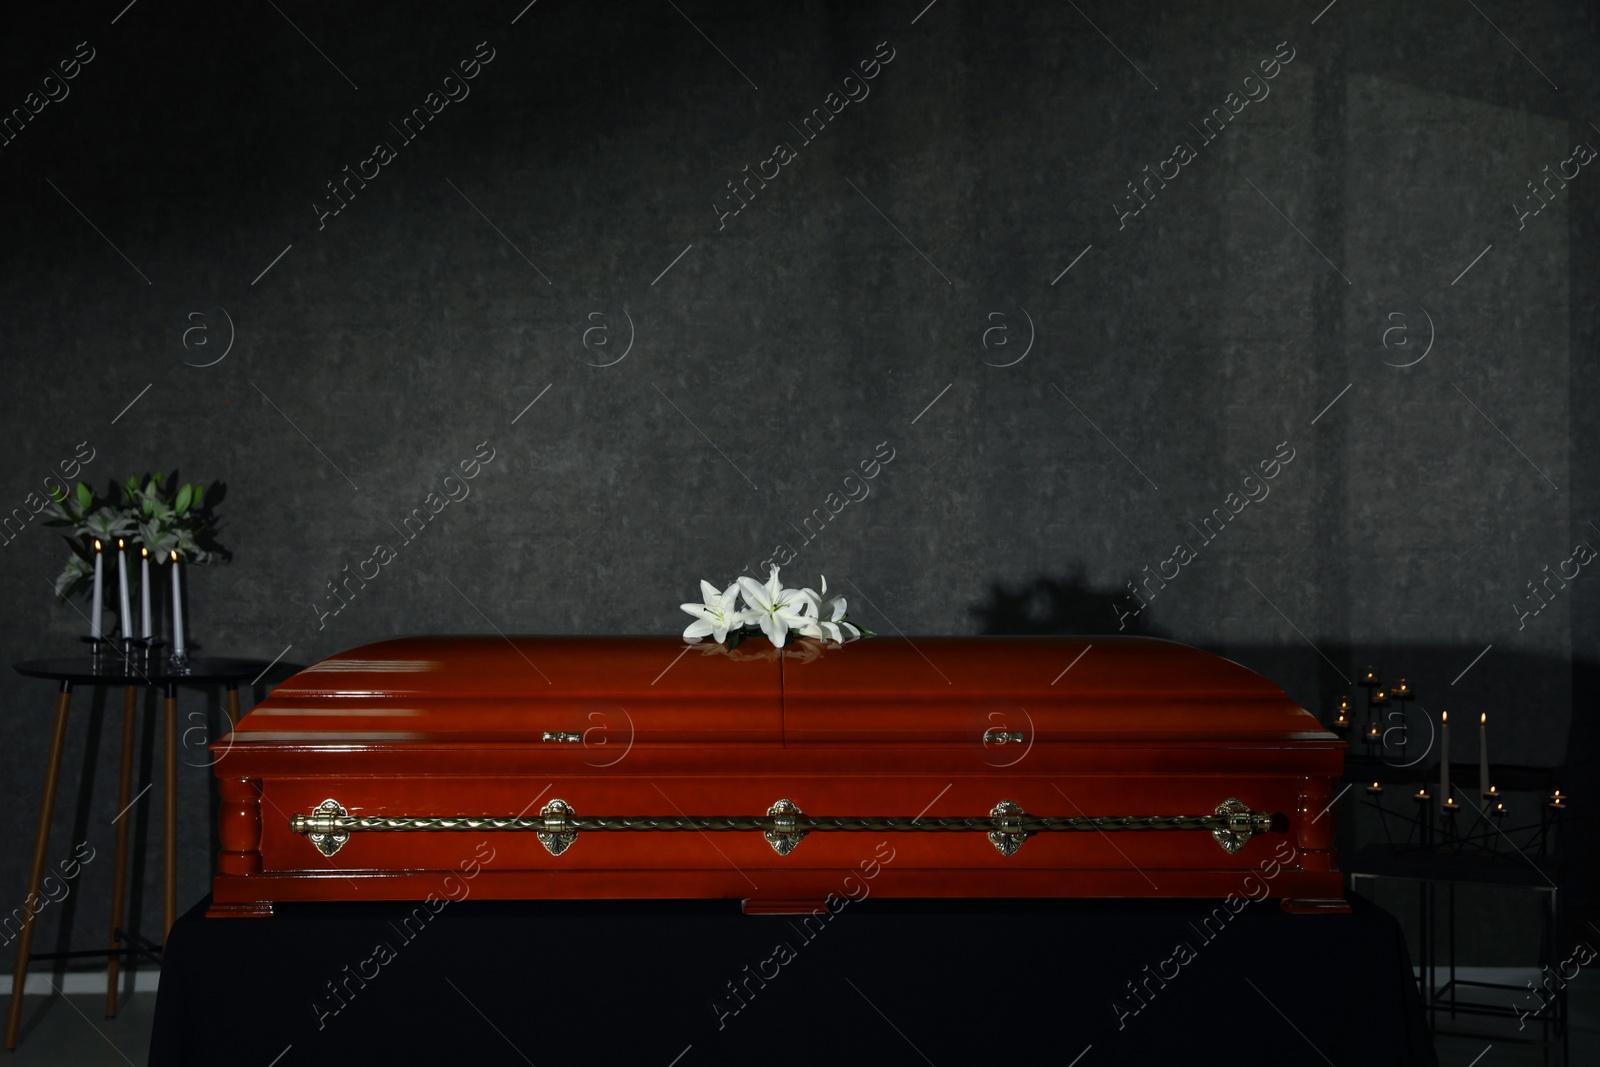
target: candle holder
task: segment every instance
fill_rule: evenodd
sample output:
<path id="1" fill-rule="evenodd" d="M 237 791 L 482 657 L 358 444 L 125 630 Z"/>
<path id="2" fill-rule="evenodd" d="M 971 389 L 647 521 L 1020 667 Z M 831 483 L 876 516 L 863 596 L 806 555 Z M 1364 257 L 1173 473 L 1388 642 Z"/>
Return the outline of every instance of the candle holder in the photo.
<path id="1" fill-rule="evenodd" d="M 1503 829 L 1504 821 L 1508 813 L 1503 801 L 1497 800 L 1492 808 L 1488 809 L 1486 813 L 1492 830 L 1490 846 L 1491 846 L 1491 854 L 1499 856 L 1501 839 L 1506 838 Z"/>
<path id="2" fill-rule="evenodd" d="M 157 666 L 160 660 L 159 649 L 165 646 L 167 642 L 161 638 L 152 636 L 137 639 L 133 642 L 138 652 L 139 660 L 143 666 L 147 670 Z"/>
<path id="3" fill-rule="evenodd" d="M 1377 796 L 1381 796 L 1384 792 L 1382 784 L 1378 781 L 1374 781 L 1365 788 L 1368 795 Z"/>
<path id="4" fill-rule="evenodd" d="M 191 673 L 189 656 L 187 650 L 174 649 L 168 657 L 168 666 L 174 674 L 184 675 Z"/>
<path id="5" fill-rule="evenodd" d="M 1388 697 L 1397 704 L 1400 718 L 1401 760 L 1404 765 L 1409 753 L 1409 724 L 1407 704 L 1416 697 L 1406 678 L 1402 678 L 1388 690 Z"/>
<path id="6" fill-rule="evenodd" d="M 1440 807 L 1440 814 L 1439 825 L 1441 842 L 1450 846 L 1459 846 L 1461 840 L 1456 821 L 1456 816 L 1462 806 L 1452 797 L 1446 797 Z"/>
<path id="7" fill-rule="evenodd" d="M 123 667 L 131 673 L 143 659 L 138 638 L 127 636 L 120 636 L 115 641 L 116 650 Z"/>
<path id="8" fill-rule="evenodd" d="M 1341 736 L 1345 735 L 1350 727 L 1350 707 L 1348 695 L 1342 693 L 1339 698 L 1339 703 L 1334 720 L 1331 724 L 1331 729 Z"/>
<path id="9" fill-rule="evenodd" d="M 107 647 L 112 644 L 112 639 L 103 637 L 81 636 L 79 639 L 89 644 L 92 668 L 96 672 L 104 669 L 107 658 Z"/>

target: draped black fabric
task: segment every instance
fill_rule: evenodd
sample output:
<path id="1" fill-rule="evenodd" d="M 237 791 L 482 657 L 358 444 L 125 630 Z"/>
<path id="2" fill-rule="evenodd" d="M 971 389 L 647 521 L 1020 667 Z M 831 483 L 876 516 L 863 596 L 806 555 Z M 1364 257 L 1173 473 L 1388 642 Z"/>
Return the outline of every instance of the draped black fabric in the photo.
<path id="1" fill-rule="evenodd" d="M 1270 900 L 1233 911 L 1213 901 L 842 901 L 814 916 L 744 916 L 735 902 L 461 902 L 285 905 L 270 919 L 205 919 L 202 901 L 172 930 L 159 989 L 151 1065 L 382 1063 L 615 1064 L 1054 1064 L 1210 1063 L 1375 1065 L 1436 1064 L 1400 927 L 1386 912 L 1356 896 L 1350 916 L 1286 915 Z"/>

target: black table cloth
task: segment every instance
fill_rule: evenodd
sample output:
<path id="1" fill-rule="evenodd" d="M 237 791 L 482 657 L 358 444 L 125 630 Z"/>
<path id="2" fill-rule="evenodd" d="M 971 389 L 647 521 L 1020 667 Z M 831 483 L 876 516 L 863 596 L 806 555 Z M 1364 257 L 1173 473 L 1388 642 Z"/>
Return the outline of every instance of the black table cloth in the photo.
<path id="1" fill-rule="evenodd" d="M 1284 915 L 1273 902 L 1250 903 L 1236 912 L 1210 901 L 917 902 L 837 899 L 825 917 L 744 916 L 733 902 L 476 902 L 463 882 L 460 899 L 423 904 L 287 904 L 271 919 L 205 919 L 205 901 L 180 919 L 168 940 L 149 1064 L 295 1065 L 368 1063 L 649 1064 L 940 1064 L 1047 1063 L 1078 1067 L 1133 1063 L 1332 1064 L 1342 1067 L 1435 1063 L 1401 930 L 1391 916 L 1359 897 L 1350 916 Z"/>

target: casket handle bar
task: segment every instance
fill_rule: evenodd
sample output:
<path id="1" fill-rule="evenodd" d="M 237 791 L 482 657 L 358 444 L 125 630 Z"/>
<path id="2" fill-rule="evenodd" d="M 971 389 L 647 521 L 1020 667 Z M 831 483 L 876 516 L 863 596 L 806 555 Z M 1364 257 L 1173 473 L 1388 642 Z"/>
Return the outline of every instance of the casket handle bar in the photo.
<path id="1" fill-rule="evenodd" d="M 353 816 L 335 799 L 324 800 L 310 815 L 296 814 L 289 818 L 291 832 L 305 835 L 325 857 L 339 852 L 353 832 L 534 831 L 545 848 L 555 857 L 565 852 L 582 832 L 636 831 L 760 832 L 779 856 L 788 856 L 809 832 L 983 832 L 1002 855 L 1011 857 L 1028 837 L 1043 832 L 1209 831 L 1220 847 L 1231 855 L 1238 852 L 1255 834 L 1287 830 L 1286 816 L 1252 811 L 1236 798 L 1228 798 L 1209 815 L 1178 815 L 1042 817 L 1030 815 L 1012 800 L 1001 800 L 985 818 L 807 816 L 789 799 L 778 800 L 764 816 L 579 816 L 565 800 L 551 799 L 535 817 L 454 816 Z"/>

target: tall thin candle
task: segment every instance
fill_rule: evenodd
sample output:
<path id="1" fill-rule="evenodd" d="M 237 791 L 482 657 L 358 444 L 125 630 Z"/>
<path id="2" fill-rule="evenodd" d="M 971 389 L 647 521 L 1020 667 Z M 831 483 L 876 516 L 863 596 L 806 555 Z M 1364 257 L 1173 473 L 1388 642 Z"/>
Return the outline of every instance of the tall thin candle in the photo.
<path id="1" fill-rule="evenodd" d="M 178 555 L 174 549 L 170 554 L 170 561 L 172 566 L 171 581 L 171 600 L 173 620 L 173 656 L 182 658 L 186 653 L 183 619 L 183 606 L 181 594 L 178 559 Z"/>
<path id="2" fill-rule="evenodd" d="M 141 632 L 140 636 L 146 639 L 152 638 L 152 614 L 151 603 L 153 591 L 150 578 L 150 570 L 149 551 L 147 547 L 141 547 Z"/>
<path id="3" fill-rule="evenodd" d="M 1450 797 L 1450 769 L 1448 711 L 1441 711 L 1441 750 L 1440 783 L 1439 792 L 1442 804 L 1448 804 Z"/>
<path id="4" fill-rule="evenodd" d="M 103 606 L 103 555 L 101 543 L 97 538 L 94 542 L 94 564 L 92 609 L 90 619 L 91 626 L 90 635 L 94 640 L 103 638 L 102 624 Z"/>
<path id="5" fill-rule="evenodd" d="M 1486 798 L 1490 796 L 1489 760 L 1487 748 L 1486 712 L 1480 714 L 1480 753 L 1479 764 L 1480 778 L 1479 787 L 1481 795 Z"/>
<path id="6" fill-rule="evenodd" d="M 118 539 L 118 567 L 120 619 L 120 638 L 132 637 L 130 597 L 126 557 L 124 550 L 124 540 Z"/>

